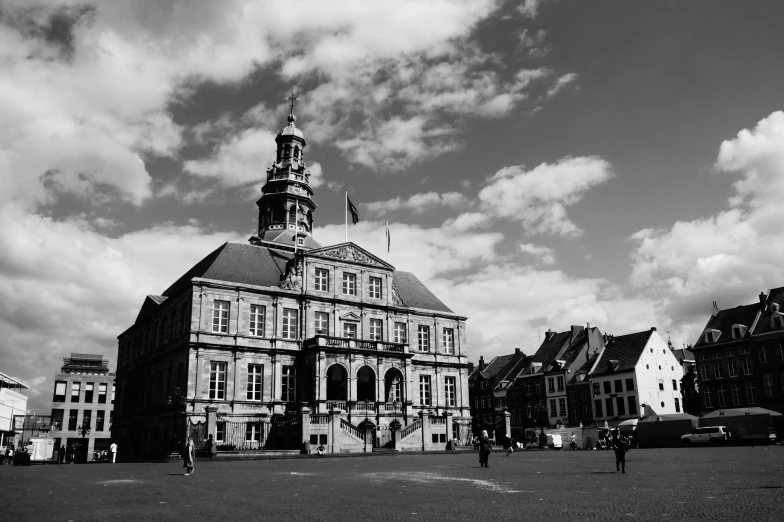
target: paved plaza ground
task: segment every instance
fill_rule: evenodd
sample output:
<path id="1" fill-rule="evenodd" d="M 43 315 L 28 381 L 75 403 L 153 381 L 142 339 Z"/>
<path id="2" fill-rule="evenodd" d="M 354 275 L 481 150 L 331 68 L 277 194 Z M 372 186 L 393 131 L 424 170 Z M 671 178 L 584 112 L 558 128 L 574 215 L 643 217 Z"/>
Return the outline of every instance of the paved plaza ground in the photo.
<path id="1" fill-rule="evenodd" d="M 9 521 L 160 520 L 274 520 L 289 521 L 484 520 L 488 521 L 551 520 L 709 521 L 713 520 L 784 521 L 784 446 L 750 447 L 651 449 L 629 451 L 626 474 L 617 474 L 612 451 L 521 451 L 507 458 L 502 450 L 492 454 L 489 468 L 479 468 L 475 452 L 447 454 L 310 458 L 243 461 L 198 461 L 194 476 L 184 476 L 180 463 L 167 463 L 7 466 L 0 467 L 0 519 Z"/>

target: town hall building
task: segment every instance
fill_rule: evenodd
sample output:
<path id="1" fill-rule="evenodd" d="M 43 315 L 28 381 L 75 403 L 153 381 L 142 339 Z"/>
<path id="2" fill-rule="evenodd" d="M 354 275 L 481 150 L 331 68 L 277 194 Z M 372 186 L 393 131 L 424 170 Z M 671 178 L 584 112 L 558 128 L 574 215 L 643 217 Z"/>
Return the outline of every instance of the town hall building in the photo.
<path id="1" fill-rule="evenodd" d="M 258 230 L 248 243 L 227 242 L 205 257 L 159 295 L 147 295 L 134 324 L 118 337 L 117 394 L 112 432 L 120 447 L 119 460 L 158 457 L 177 450 L 190 435 L 199 449 L 210 434 L 221 450 L 305 449 L 323 445 L 327 452 L 371 451 L 373 447 L 413 450 L 444 449 L 449 441 L 466 442 L 470 436 L 466 318 L 452 311 L 413 274 L 402 271 L 351 242 L 323 247 L 313 238 L 315 203 L 304 156 L 306 142 L 295 122 L 293 103 L 287 124 L 276 137 L 277 153 L 258 202 Z"/>

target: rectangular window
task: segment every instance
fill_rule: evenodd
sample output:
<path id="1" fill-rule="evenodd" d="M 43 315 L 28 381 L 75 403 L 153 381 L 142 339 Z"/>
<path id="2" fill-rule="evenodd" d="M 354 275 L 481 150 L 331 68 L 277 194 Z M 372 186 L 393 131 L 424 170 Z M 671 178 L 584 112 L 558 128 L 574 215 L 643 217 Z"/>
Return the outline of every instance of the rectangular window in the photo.
<path id="1" fill-rule="evenodd" d="M 612 398 L 606 398 L 605 401 L 606 410 L 608 418 L 609 417 L 613 417 L 615 416 L 614 411 L 614 406 Z"/>
<path id="2" fill-rule="evenodd" d="M 610 394 L 611 392 L 611 382 L 609 381 L 607 381 L 603 383 L 603 388 L 604 394 Z"/>
<path id="3" fill-rule="evenodd" d="M 423 406 L 431 406 L 431 379 L 430 375 L 420 375 L 420 404 Z"/>
<path id="4" fill-rule="evenodd" d="M 549 410 L 549 417 L 553 417 L 557 416 L 557 401 L 554 399 L 550 399 L 549 402 L 550 406 Z"/>
<path id="5" fill-rule="evenodd" d="M 266 308 L 262 305 L 252 305 L 250 307 L 250 316 L 249 335 L 254 336 L 263 337 L 265 334 L 265 316 Z"/>
<path id="6" fill-rule="evenodd" d="M 380 299 L 382 298 L 382 282 L 381 278 L 373 277 L 369 277 L 369 298 Z"/>
<path id="7" fill-rule="evenodd" d="M 589 394 L 587 389 L 584 389 L 581 393 L 581 400 L 584 401 L 588 401 L 589 399 Z"/>
<path id="8" fill-rule="evenodd" d="M 595 395 L 599 395 L 600 393 L 600 384 L 598 383 L 593 383 L 593 394 Z"/>
<path id="9" fill-rule="evenodd" d="M 71 402 L 73 403 L 77 403 L 79 402 L 81 387 L 81 383 L 79 382 L 72 382 L 71 397 Z"/>
<path id="10" fill-rule="evenodd" d="M 105 383 L 101 383 L 99 384 L 98 395 L 98 403 L 100 404 L 104 404 L 106 403 L 107 393 L 107 384 Z"/>
<path id="11" fill-rule="evenodd" d="M 96 431 L 100 432 L 104 431 L 105 417 L 105 411 L 97 411 L 96 416 Z"/>
<path id="12" fill-rule="evenodd" d="M 563 417 L 567 415 L 567 409 L 566 399 L 564 398 L 559 398 L 559 416 Z"/>
<path id="13" fill-rule="evenodd" d="M 356 275 L 352 273 L 344 272 L 343 275 L 343 294 L 357 296 L 356 279 Z"/>
<path id="14" fill-rule="evenodd" d="M 357 338 L 357 323 L 345 322 L 343 324 L 343 337 L 350 338 Z"/>
<path id="15" fill-rule="evenodd" d="M 298 317 L 298 309 L 284 308 L 283 311 L 282 337 L 286 339 L 297 339 Z"/>
<path id="16" fill-rule="evenodd" d="M 229 313 L 230 302 L 226 301 L 215 300 L 213 306 L 213 326 L 212 331 L 219 333 L 228 333 Z"/>
<path id="17" fill-rule="evenodd" d="M 636 400 L 635 396 L 629 396 L 627 397 L 628 401 L 628 411 L 630 415 L 636 415 L 637 413 L 637 409 Z"/>
<path id="18" fill-rule="evenodd" d="M 742 405 L 741 385 L 736 383 L 737 384 L 732 384 L 731 389 L 733 404 L 735 406 Z"/>
<path id="19" fill-rule="evenodd" d="M 481 408 L 484 409 L 485 407 L 485 399 L 483 396 L 481 399 Z"/>
<path id="20" fill-rule="evenodd" d="M 262 432 L 261 430 L 262 426 L 262 422 L 247 422 L 246 425 L 246 443 L 249 447 L 254 448 L 258 448 L 262 440 Z"/>
<path id="21" fill-rule="evenodd" d="M 215 443 L 224 443 L 226 439 L 226 425 L 225 421 L 216 421 L 216 430 Z"/>
<path id="22" fill-rule="evenodd" d="M 659 380 L 658 384 L 660 392 L 664 390 L 664 385 L 662 380 Z"/>
<path id="23" fill-rule="evenodd" d="M 84 402 L 87 403 L 92 403 L 93 401 L 94 389 L 94 383 L 88 382 L 85 387 L 85 398 Z"/>
<path id="24" fill-rule="evenodd" d="M 394 342 L 399 343 L 406 343 L 406 323 L 402 322 L 395 322 L 394 331 Z"/>
<path id="25" fill-rule="evenodd" d="M 635 388 L 634 383 L 634 379 L 632 378 L 627 378 L 626 381 L 626 388 L 628 392 L 634 391 Z"/>
<path id="26" fill-rule="evenodd" d="M 383 323 L 382 319 L 375 319 L 371 318 L 369 321 L 369 325 L 370 331 L 369 335 L 371 340 L 382 341 L 383 339 L 382 333 L 383 329 Z"/>
<path id="27" fill-rule="evenodd" d="M 559 391 L 563 391 L 564 389 L 564 379 L 562 376 L 558 376 L 557 379 L 557 390 Z"/>
<path id="28" fill-rule="evenodd" d="M 703 364 L 699 365 L 701 377 L 702 382 L 710 379 L 710 371 L 709 367 L 707 363 Z"/>
<path id="29" fill-rule="evenodd" d="M 590 410 L 588 405 L 583 405 L 582 408 L 582 419 L 581 419 L 583 422 L 591 420 L 590 415 Z"/>
<path id="30" fill-rule="evenodd" d="M 768 362 L 767 349 L 766 347 L 762 346 L 758 348 L 759 362 L 762 363 L 766 363 Z"/>
<path id="31" fill-rule="evenodd" d="M 423 325 L 418 325 L 418 343 L 419 351 L 428 352 L 430 347 L 429 340 L 429 326 Z"/>
<path id="32" fill-rule="evenodd" d="M 445 377 L 445 397 L 447 406 L 454 407 L 456 406 L 456 377 Z"/>
<path id="33" fill-rule="evenodd" d="M 671 382 L 672 382 L 672 389 L 675 391 L 679 390 L 678 389 L 677 380 L 673 379 Z"/>
<path id="34" fill-rule="evenodd" d="M 83 413 L 83 417 L 81 427 L 82 431 L 83 430 L 87 429 L 92 430 L 92 411 L 90 410 L 84 410 Z"/>
<path id="35" fill-rule="evenodd" d="M 115 400 L 115 392 L 116 388 L 114 382 L 112 385 L 111 399 L 111 403 L 114 404 Z"/>
<path id="36" fill-rule="evenodd" d="M 776 349 L 776 360 L 779 361 L 784 361 L 784 348 L 780 344 Z"/>
<path id="37" fill-rule="evenodd" d="M 757 403 L 757 392 L 756 388 L 755 383 L 751 382 L 746 382 L 746 392 L 748 403 L 752 405 Z"/>
<path id="38" fill-rule="evenodd" d="M 674 398 L 675 410 L 676 413 L 680 413 L 680 403 L 678 398 Z"/>
<path id="39" fill-rule="evenodd" d="M 774 383 L 774 379 L 772 373 L 766 373 L 762 375 L 763 379 L 763 390 L 765 397 L 772 397 L 775 384 Z"/>
<path id="40" fill-rule="evenodd" d="M 602 403 L 601 399 L 595 399 L 594 403 L 597 418 L 603 416 Z"/>
<path id="41" fill-rule="evenodd" d="M 738 376 L 738 364 L 736 360 L 732 360 L 728 361 L 728 375 L 731 379 Z"/>
<path id="42" fill-rule="evenodd" d="M 723 364 L 721 363 L 714 363 L 714 378 L 718 379 L 722 379 L 724 376 Z"/>
<path id="43" fill-rule="evenodd" d="M 725 407 L 727 404 L 727 394 L 726 389 L 724 385 L 718 385 L 717 388 L 717 395 L 718 403 L 719 407 Z"/>
<path id="44" fill-rule="evenodd" d="M 623 381 L 620 379 L 614 381 L 615 394 L 616 393 L 622 393 L 623 391 Z"/>
<path id="45" fill-rule="evenodd" d="M 281 393 L 281 400 L 284 402 L 292 402 L 296 400 L 296 374 L 294 366 L 286 365 L 282 366 Z"/>
<path id="46" fill-rule="evenodd" d="M 316 334 L 321 335 L 329 335 L 329 312 L 315 312 L 315 330 Z"/>
<path id="47" fill-rule="evenodd" d="M 750 375 L 754 372 L 753 371 L 752 363 L 750 358 L 745 358 L 741 360 L 742 365 L 743 373 L 745 375 Z"/>
<path id="48" fill-rule="evenodd" d="M 703 396 L 705 408 L 713 408 L 713 397 L 712 390 L 708 389 L 706 389 L 703 394 Z"/>
<path id="49" fill-rule="evenodd" d="M 227 362 L 222 362 L 212 361 L 210 364 L 209 396 L 208 398 L 218 400 L 225 400 L 226 396 L 226 374 Z"/>
<path id="50" fill-rule="evenodd" d="M 479 398 L 475 397 L 474 400 L 474 404 L 476 409 L 479 409 Z"/>
<path id="51" fill-rule="evenodd" d="M 443 328 L 442 344 L 443 344 L 444 353 L 449 354 L 454 354 L 454 330 L 451 328 Z"/>
<path id="52" fill-rule="evenodd" d="M 555 392 L 555 381 L 554 377 L 549 377 L 547 378 L 548 392 Z"/>
<path id="53" fill-rule="evenodd" d="M 246 399 L 252 401 L 262 401 L 262 389 L 263 369 L 263 365 L 259 364 L 248 364 L 247 392 Z"/>
<path id="54" fill-rule="evenodd" d="M 625 408 L 625 402 L 624 397 L 616 397 L 616 401 L 617 413 L 620 417 L 626 415 Z"/>
<path id="55" fill-rule="evenodd" d="M 72 410 L 69 410 L 68 429 L 70 431 L 75 431 L 77 428 L 77 424 L 78 410 L 74 409 L 70 409 Z"/>
<path id="56" fill-rule="evenodd" d="M 55 387 L 53 399 L 53 402 L 65 402 L 66 398 L 66 394 L 67 382 L 63 381 L 55 381 Z"/>
<path id="57" fill-rule="evenodd" d="M 315 290 L 318 291 L 329 292 L 329 271 L 326 269 L 315 268 Z"/>

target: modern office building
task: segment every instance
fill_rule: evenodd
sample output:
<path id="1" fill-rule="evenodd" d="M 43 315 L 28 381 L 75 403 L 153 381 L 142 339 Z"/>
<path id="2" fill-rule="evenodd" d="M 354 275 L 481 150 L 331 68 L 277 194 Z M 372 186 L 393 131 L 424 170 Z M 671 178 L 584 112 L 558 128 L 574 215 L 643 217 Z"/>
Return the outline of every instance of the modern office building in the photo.
<path id="1" fill-rule="evenodd" d="M 28 397 L 22 392 L 29 387 L 19 380 L 0 372 L 0 446 L 5 446 L 10 443 L 16 447 L 17 443 L 14 438 L 15 431 L 14 426 L 14 417 L 24 416 L 26 413 Z"/>

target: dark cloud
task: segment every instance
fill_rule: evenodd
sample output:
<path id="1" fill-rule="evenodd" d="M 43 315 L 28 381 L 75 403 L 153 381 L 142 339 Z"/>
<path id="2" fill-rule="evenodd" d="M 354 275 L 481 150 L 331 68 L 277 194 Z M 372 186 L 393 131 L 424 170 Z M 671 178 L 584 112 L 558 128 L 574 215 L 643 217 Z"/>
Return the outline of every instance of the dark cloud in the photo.
<path id="1" fill-rule="evenodd" d="M 55 50 L 61 59 L 69 59 L 73 57 L 75 50 L 74 42 L 75 38 L 75 28 L 80 24 L 91 24 L 97 12 L 97 8 L 91 5 L 83 4 L 82 5 L 62 6 L 54 10 L 38 7 L 18 9 L 0 8 L 0 23 L 15 28 L 26 37 L 38 40 Z"/>

